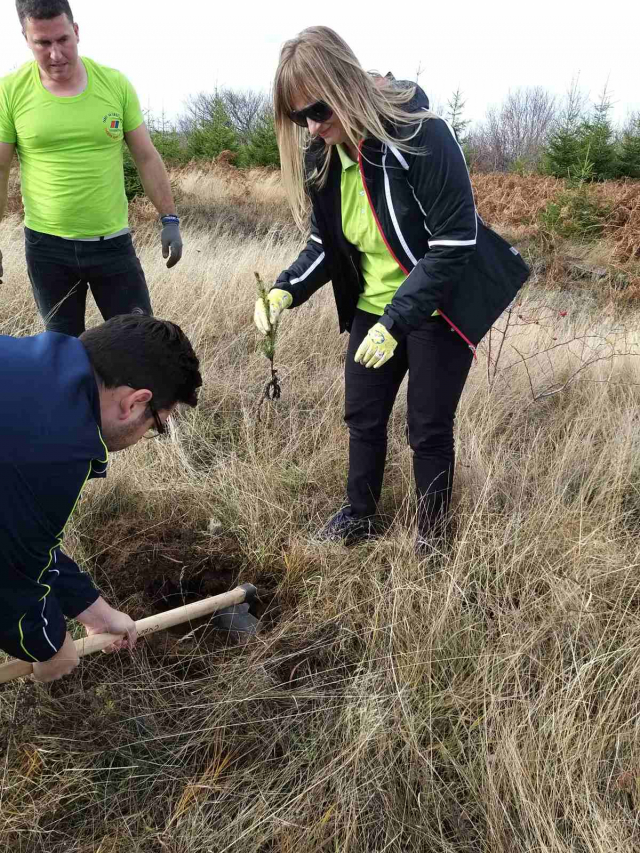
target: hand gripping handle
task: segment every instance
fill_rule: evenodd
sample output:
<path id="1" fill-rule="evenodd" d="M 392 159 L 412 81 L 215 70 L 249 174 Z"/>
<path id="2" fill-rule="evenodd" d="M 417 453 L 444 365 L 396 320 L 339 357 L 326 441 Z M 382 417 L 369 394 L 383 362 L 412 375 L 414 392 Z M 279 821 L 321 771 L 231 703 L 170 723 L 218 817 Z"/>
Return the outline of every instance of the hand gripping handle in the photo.
<path id="1" fill-rule="evenodd" d="M 142 637 L 210 614 L 221 609 L 245 602 L 251 603 L 257 597 L 257 588 L 251 584 L 246 583 L 228 592 L 170 610 L 160 614 L 144 618 L 136 622 L 138 637 Z M 79 657 L 84 657 L 109 647 L 114 641 L 122 639 L 122 635 L 104 634 L 97 634 L 76 640 L 75 644 Z M 5 683 L 20 677 L 29 676 L 33 671 L 33 664 L 25 661 L 13 659 L 0 667 L 0 683 Z"/>

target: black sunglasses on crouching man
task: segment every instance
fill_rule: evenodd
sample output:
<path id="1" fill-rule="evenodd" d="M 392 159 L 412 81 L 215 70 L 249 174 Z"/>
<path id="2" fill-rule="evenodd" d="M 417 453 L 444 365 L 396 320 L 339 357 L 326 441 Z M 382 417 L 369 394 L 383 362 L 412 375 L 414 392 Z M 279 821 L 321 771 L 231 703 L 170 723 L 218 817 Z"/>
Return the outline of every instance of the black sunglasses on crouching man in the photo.
<path id="1" fill-rule="evenodd" d="M 155 433 L 152 428 L 148 431 L 153 434 L 144 437 L 147 438 L 152 439 L 164 436 L 167 434 L 167 425 L 163 423 L 155 406 L 151 400 L 146 404 L 154 420 L 155 426 Z M 137 391 L 137 387 L 128 381 L 127 386 Z"/>
<path id="2" fill-rule="evenodd" d="M 167 434 L 167 425 L 161 421 L 157 410 L 150 400 L 147 405 L 154 419 L 156 432 L 148 436 L 148 438 L 156 438 L 164 436 Z"/>
<path id="3" fill-rule="evenodd" d="M 294 110 L 289 112 L 289 117 L 292 122 L 303 128 L 307 128 L 307 119 L 310 118 L 313 122 L 322 123 L 328 121 L 333 115 L 333 109 L 323 101 L 317 101 L 312 104 L 300 110 Z"/>

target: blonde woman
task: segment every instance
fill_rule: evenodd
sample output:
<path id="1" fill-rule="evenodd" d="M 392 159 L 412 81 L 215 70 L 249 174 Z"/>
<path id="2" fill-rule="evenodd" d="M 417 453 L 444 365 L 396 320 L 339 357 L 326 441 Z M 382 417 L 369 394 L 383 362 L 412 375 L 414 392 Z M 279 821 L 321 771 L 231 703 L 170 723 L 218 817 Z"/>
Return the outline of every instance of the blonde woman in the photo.
<path id="1" fill-rule="evenodd" d="M 257 327 L 265 333 L 285 309 L 300 306 L 328 281 L 332 282 L 341 330 L 351 333 L 345 369 L 345 419 L 350 433 L 347 502 L 320 530 L 321 538 L 351 544 L 374 535 L 387 449 L 387 423 L 401 382 L 408 371 L 408 425 L 418 502 L 418 548 L 445 532 L 454 470 L 454 417 L 477 344 L 514 297 L 530 273 L 519 253 L 478 219 L 465 159 L 451 127 L 428 110 L 428 99 L 419 87 L 398 84 L 366 73 L 347 44 L 328 27 L 310 27 L 283 45 L 274 83 L 274 105 L 283 181 L 299 228 L 310 229 L 308 244 L 288 269 L 282 272 L 269 295 L 269 317 L 259 300 L 254 317 Z"/>

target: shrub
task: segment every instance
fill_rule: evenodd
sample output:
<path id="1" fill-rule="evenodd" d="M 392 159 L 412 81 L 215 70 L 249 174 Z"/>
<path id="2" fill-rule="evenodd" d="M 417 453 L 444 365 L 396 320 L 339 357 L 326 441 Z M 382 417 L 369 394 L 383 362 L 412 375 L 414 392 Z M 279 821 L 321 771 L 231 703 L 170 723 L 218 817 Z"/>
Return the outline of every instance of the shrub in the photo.
<path id="1" fill-rule="evenodd" d="M 566 178 L 571 175 L 571 171 L 579 159 L 580 148 L 577 129 L 562 127 L 551 135 L 545 150 L 543 160 L 543 171 L 555 177 Z"/>
<path id="2" fill-rule="evenodd" d="M 167 165 L 179 165 L 188 161 L 187 147 L 186 143 L 177 132 L 173 131 L 162 132 L 160 131 L 153 131 L 151 137 L 154 145 Z"/>
<path id="3" fill-rule="evenodd" d="M 123 166 L 125 186 L 125 192 L 129 202 L 138 197 L 145 197 L 146 194 L 138 170 L 127 146 L 125 145 L 123 151 Z M 154 144 L 167 165 L 175 165 L 184 161 L 185 153 L 184 149 L 180 145 L 179 149 L 168 146 L 158 145 L 157 138 L 161 134 L 151 134 Z M 175 200 L 177 188 L 172 180 L 172 190 Z M 172 152 L 179 152 L 173 155 Z"/>
<path id="4" fill-rule="evenodd" d="M 579 158 L 583 160 L 586 156 L 592 164 L 592 179 L 601 181 L 618 177 L 616 149 L 613 130 L 610 121 L 606 118 L 583 122 L 579 130 Z"/>
<path id="5" fill-rule="evenodd" d="M 462 100 L 462 92 L 459 86 L 452 94 L 447 106 L 446 118 L 454 130 L 459 142 L 463 146 L 466 141 L 468 128 L 471 122 L 467 119 L 463 119 L 463 112 L 467 102 Z"/>
<path id="6" fill-rule="evenodd" d="M 601 121 L 583 120 L 575 130 L 562 129 L 551 136 L 545 152 L 544 167 L 547 173 L 559 178 L 573 178 L 579 173 L 583 173 L 585 161 L 590 163 L 589 180 L 601 181 L 619 177 L 619 166 L 613 129 L 609 121 Z"/>
<path id="7" fill-rule="evenodd" d="M 612 105 L 606 87 L 598 103 L 594 105 L 590 115 L 578 114 L 576 110 L 570 110 L 563 122 L 550 136 L 544 151 L 543 168 L 547 173 L 559 178 L 575 178 L 578 173 L 585 179 L 585 163 L 590 163 L 588 180 L 600 181 L 619 177 L 619 167 L 614 130 L 610 118 Z"/>
<path id="8" fill-rule="evenodd" d="M 239 146 L 237 134 L 231 124 L 229 117 L 222 101 L 218 101 L 211 112 L 211 116 L 192 130 L 188 138 L 187 147 L 187 154 L 190 159 L 214 159 L 224 150 L 237 151 Z"/>
<path id="9" fill-rule="evenodd" d="M 590 193 L 588 187 L 583 184 L 572 189 L 568 189 L 560 194 L 552 201 L 548 202 L 539 215 L 543 238 L 550 239 L 558 237 L 588 241 L 594 240 L 602 235 L 607 217 L 610 213 L 609 209 L 597 201 Z"/>
<path id="10" fill-rule="evenodd" d="M 624 131 L 620 145 L 620 151 L 618 161 L 620 176 L 640 179 L 640 114 L 630 121 L 628 128 Z"/>
<path id="11" fill-rule="evenodd" d="M 280 157 L 277 142 L 273 113 L 265 112 L 252 132 L 247 145 L 242 148 L 239 156 L 238 165 L 244 167 L 259 166 L 280 168 Z"/>
<path id="12" fill-rule="evenodd" d="M 521 157 L 517 157 L 510 165 L 508 171 L 513 174 L 516 174 L 520 176 L 524 176 L 530 174 L 534 171 L 532 167 L 532 163 L 525 158 Z"/>

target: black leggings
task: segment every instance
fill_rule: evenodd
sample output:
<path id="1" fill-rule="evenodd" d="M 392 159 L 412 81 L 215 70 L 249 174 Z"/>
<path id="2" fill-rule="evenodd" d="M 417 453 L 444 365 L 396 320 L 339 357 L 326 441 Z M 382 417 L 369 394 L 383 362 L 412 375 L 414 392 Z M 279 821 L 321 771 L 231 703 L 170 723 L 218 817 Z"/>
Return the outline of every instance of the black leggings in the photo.
<path id="1" fill-rule="evenodd" d="M 37 306 L 48 330 L 78 337 L 85 330 L 85 311 L 88 285 L 103 317 L 106 321 L 119 314 L 134 313 L 151 314 L 150 298 L 143 270 L 135 253 L 130 233 L 104 241 L 77 241 L 64 239 L 25 228 L 26 257 L 28 272 Z"/>
<path id="2" fill-rule="evenodd" d="M 358 310 L 352 326 L 345 368 L 345 418 L 350 436 L 347 492 L 353 516 L 366 516 L 375 513 L 381 492 L 387 449 L 387 424 L 402 380 L 408 370 L 408 419 L 409 441 L 414 454 L 414 474 L 418 499 L 418 525 L 420 534 L 427 534 L 442 522 L 449 509 L 455 460 L 453 430 L 455 414 L 472 362 L 471 348 L 440 317 L 430 318 L 421 329 L 412 332 L 398 344 L 394 356 L 379 369 L 366 368 L 354 361 L 355 353 L 370 327 L 380 320 L 377 316 Z"/>

